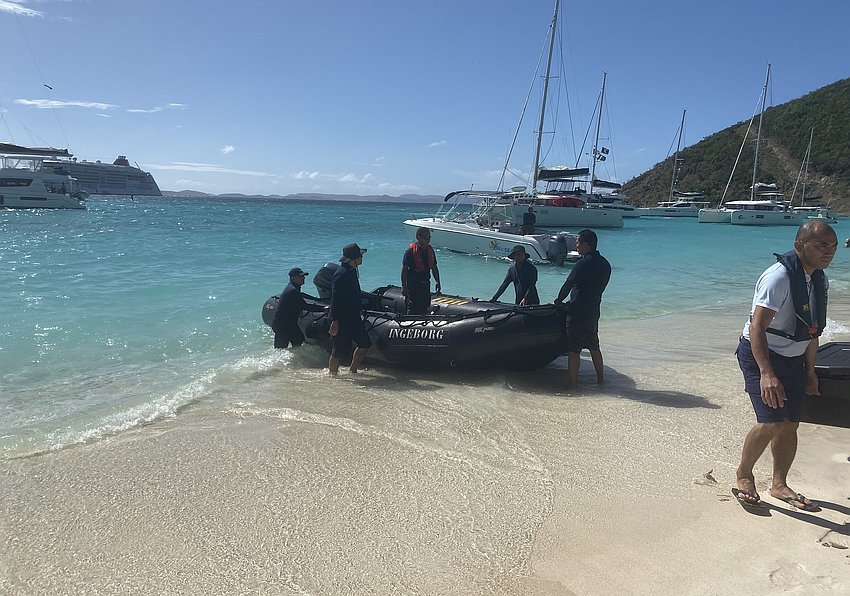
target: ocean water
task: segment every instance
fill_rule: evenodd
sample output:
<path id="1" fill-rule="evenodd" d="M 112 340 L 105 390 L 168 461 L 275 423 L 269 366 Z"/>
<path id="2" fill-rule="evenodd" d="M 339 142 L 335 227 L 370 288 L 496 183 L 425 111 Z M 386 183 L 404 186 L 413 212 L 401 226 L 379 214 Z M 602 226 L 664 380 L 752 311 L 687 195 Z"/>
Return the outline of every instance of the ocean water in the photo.
<path id="1" fill-rule="evenodd" d="M 325 378 L 326 355 L 315 347 L 274 351 L 271 331 L 259 318 L 264 300 L 281 290 L 293 265 L 314 273 L 326 262 L 338 260 L 343 244 L 357 242 L 368 249 L 360 275 L 364 290 L 399 281 L 401 256 L 409 240 L 402 221 L 415 214 L 432 213 L 437 205 L 375 203 L 103 197 L 90 199 L 86 211 L 0 211 L 0 459 L 19 458 L 110 438 L 154 422 L 178 424 L 185 411 L 205 411 L 212 425 L 218 417 L 275 412 L 275 417 L 322 425 L 331 420 L 299 408 L 311 395 L 331 409 L 340 396 L 339 385 Z M 603 303 L 603 344 L 619 344 L 605 359 L 614 370 L 639 370 L 647 356 L 638 343 L 648 335 L 704 338 L 734 344 L 736 327 L 744 323 L 756 276 L 773 261 L 772 253 L 790 250 L 795 228 L 757 228 L 698 224 L 694 218 L 628 220 L 622 230 L 599 230 L 600 250 L 612 263 L 613 275 Z M 510 397 L 516 388 L 532 390 L 523 376 L 473 372 L 436 376 L 439 397 L 483 413 Z M 438 251 L 444 293 L 489 298 L 503 278 L 509 262 Z M 850 249 L 840 248 L 830 269 L 832 305 L 827 338 L 849 337 Z M 375 384 L 357 388 L 376 398 L 390 396 L 408 401 L 408 409 L 399 407 L 400 419 L 416 411 L 422 386 L 430 386 L 427 375 L 398 376 L 384 371 L 366 371 Z M 541 300 L 553 300 L 570 269 L 539 264 Z M 666 357 L 699 362 L 700 353 L 691 346 L 678 353 L 673 345 Z M 564 363 L 556 362 L 544 376 L 555 388 Z M 841 245 L 850 234 L 849 218 L 836 225 Z M 310 276 L 304 291 L 315 293 Z"/>

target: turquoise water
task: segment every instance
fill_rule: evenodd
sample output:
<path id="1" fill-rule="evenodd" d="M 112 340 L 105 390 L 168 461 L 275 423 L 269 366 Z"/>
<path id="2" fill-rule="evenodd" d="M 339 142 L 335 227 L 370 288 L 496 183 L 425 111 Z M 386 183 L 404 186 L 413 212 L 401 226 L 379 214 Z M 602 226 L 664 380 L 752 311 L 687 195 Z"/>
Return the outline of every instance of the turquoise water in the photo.
<path id="1" fill-rule="evenodd" d="M 177 416 L 182 406 L 232 393 L 265 372 L 310 367 L 319 370 L 326 358 L 317 348 L 306 348 L 298 355 L 271 349 L 271 333 L 259 317 L 264 300 L 285 286 L 287 269 L 297 265 L 315 274 L 324 262 L 336 261 L 344 244 L 354 241 L 369 249 L 360 276 L 364 289 L 399 282 L 401 254 L 409 241 L 402 221 L 415 213 L 432 212 L 437 206 L 376 203 L 262 201 L 252 200 L 95 198 L 86 211 L 0 211 L 0 423 L 0 457 L 12 457 L 57 448 L 109 435 L 155 420 Z M 724 225 L 699 225 L 695 219 L 645 219 L 627 220 L 624 229 L 599 231 L 600 250 L 613 264 L 613 276 L 604 302 L 604 318 L 624 323 L 688 310 L 698 317 L 706 308 L 739 313 L 747 310 L 756 276 L 772 261 L 771 253 L 790 249 L 794 228 L 752 228 Z M 508 262 L 439 251 L 438 256 L 445 293 L 488 298 L 502 281 Z M 850 287 L 850 250 L 841 248 L 829 271 L 832 295 L 845 295 Z M 569 269 L 540 264 L 539 292 L 544 302 L 554 298 Z M 841 240 L 850 236 L 850 219 L 835 226 Z M 310 277 L 305 291 L 314 291 Z"/>

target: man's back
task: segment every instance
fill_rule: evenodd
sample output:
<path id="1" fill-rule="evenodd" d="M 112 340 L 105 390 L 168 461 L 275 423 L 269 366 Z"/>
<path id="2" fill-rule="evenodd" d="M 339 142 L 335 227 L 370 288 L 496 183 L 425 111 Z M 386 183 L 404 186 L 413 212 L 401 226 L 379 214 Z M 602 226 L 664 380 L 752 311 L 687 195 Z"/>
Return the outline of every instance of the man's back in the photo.
<path id="1" fill-rule="evenodd" d="M 571 312 L 577 316 L 598 316 L 602 295 L 610 279 L 611 273 L 610 263 L 597 251 L 592 251 L 577 262 L 558 295 L 558 301 L 564 300 L 569 293 Z"/>

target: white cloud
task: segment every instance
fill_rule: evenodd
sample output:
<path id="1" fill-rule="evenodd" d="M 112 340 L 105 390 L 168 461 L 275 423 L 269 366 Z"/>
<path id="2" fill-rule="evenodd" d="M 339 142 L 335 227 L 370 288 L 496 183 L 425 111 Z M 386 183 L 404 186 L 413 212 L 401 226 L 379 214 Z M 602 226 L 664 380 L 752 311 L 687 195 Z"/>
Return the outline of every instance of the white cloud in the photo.
<path id="1" fill-rule="evenodd" d="M 148 168 L 155 170 L 171 170 L 230 174 L 263 177 L 272 177 L 276 175 L 265 172 L 250 171 L 227 168 L 213 164 L 196 163 L 188 162 L 176 162 L 172 164 L 143 164 Z"/>
<path id="2" fill-rule="evenodd" d="M 43 13 L 20 5 L 19 3 L 5 0 L 0 0 L 0 12 L 8 12 L 14 14 L 32 17 L 42 17 Z"/>
<path id="3" fill-rule="evenodd" d="M 99 113 L 94 115 L 105 118 L 112 118 L 112 116 L 108 114 Z"/>
<path id="4" fill-rule="evenodd" d="M 433 142 L 428 145 L 429 148 L 432 148 L 446 145 L 448 141 L 444 140 L 440 140 L 440 141 Z"/>
<path id="5" fill-rule="evenodd" d="M 293 178 L 297 180 L 311 179 L 315 179 L 319 177 L 319 172 L 313 172 L 301 171 L 293 174 Z"/>
<path id="6" fill-rule="evenodd" d="M 15 103 L 40 109 L 77 107 L 101 110 L 106 110 L 119 107 L 115 105 L 98 102 L 64 101 L 56 100 L 37 99 L 33 100 L 27 99 L 16 99 Z"/>
<path id="7" fill-rule="evenodd" d="M 128 108 L 126 111 L 130 113 L 156 113 L 161 112 L 165 110 L 178 109 L 188 109 L 188 106 L 186 104 L 176 103 L 169 103 L 164 106 L 156 106 L 152 108 L 145 109 L 143 108 Z"/>
<path id="8" fill-rule="evenodd" d="M 226 145 L 220 149 L 221 153 L 225 155 L 232 153 L 235 149 L 236 148 L 231 145 Z"/>

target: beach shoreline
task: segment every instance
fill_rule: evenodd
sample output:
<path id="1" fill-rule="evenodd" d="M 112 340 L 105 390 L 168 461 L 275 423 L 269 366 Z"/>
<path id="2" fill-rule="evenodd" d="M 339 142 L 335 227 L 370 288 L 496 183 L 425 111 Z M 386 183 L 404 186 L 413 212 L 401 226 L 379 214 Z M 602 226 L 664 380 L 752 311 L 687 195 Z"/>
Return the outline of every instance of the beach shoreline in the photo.
<path id="1" fill-rule="evenodd" d="M 461 378 L 375 370 L 330 381 L 322 369 L 308 368 L 277 377 L 274 370 L 254 374 L 236 394 L 208 396 L 168 419 L 76 447 L 0 463 L 0 592 L 7 594 L 147 593 L 332 594 L 364 593 L 485 594 L 725 593 L 735 589 L 764 594 L 792 591 L 845 593 L 850 587 L 850 492 L 850 429 L 801 424 L 799 453 L 789 479 L 791 486 L 824 505 L 820 513 L 801 513 L 766 495 L 770 472 L 769 453 L 756 465 L 757 487 L 770 507 L 768 518 L 746 513 L 731 495 L 741 444 L 754 419 L 731 351 L 740 317 L 732 314 L 699 321 L 705 332 L 674 341 L 656 329 L 687 329 L 692 313 L 602 326 L 608 377 L 603 387 L 593 384 L 589 360 L 584 361 L 578 390 L 564 391 L 564 359 L 534 373 L 480 373 Z"/>

